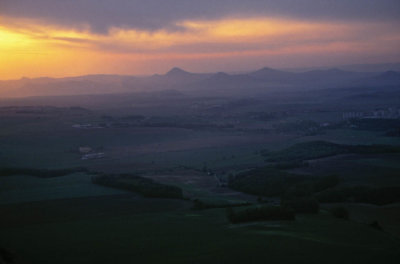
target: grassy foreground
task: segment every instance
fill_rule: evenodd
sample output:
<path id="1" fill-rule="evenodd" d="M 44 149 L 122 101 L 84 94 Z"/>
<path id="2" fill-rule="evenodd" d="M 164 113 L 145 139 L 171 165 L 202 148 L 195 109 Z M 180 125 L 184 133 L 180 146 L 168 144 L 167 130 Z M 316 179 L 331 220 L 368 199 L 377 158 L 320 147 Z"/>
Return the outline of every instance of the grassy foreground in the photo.
<path id="1" fill-rule="evenodd" d="M 224 209 L 214 209 L 202 211 L 190 211 L 188 202 L 178 200 L 150 199 L 126 195 L 113 195 L 115 196 L 68 199 L 13 205 L 1 205 L 0 209 L 6 215 L 0 221 L 1 227 L 0 245 L 15 253 L 21 263 L 183 263 L 343 263 L 396 263 L 399 259 L 400 241 L 393 236 L 358 223 L 333 218 L 330 214 L 323 212 L 318 215 L 297 216 L 295 221 L 267 222 L 233 225 L 228 222 Z"/>

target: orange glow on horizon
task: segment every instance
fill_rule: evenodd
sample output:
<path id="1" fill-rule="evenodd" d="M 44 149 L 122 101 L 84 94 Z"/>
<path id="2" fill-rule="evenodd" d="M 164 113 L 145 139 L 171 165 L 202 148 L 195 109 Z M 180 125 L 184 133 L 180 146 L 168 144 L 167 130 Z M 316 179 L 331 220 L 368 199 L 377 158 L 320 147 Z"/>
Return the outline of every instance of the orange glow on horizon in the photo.
<path id="1" fill-rule="evenodd" d="M 37 21 L 0 18 L 3 23 L 0 27 L 0 79 L 12 79 L 23 77 L 53 76 L 57 77 L 101 73 L 124 74 L 152 74 L 148 70 L 153 63 L 155 69 L 159 69 L 157 63 L 161 61 L 166 65 L 181 59 L 194 64 L 196 60 L 234 58 L 249 57 L 264 56 L 267 62 L 269 56 L 301 54 L 317 55 L 321 53 L 364 53 L 380 51 L 383 41 L 390 44 L 391 52 L 400 42 L 400 37 L 393 37 L 394 33 L 386 29 L 385 25 L 375 24 L 371 25 L 352 23 L 301 21 L 285 19 L 259 18 L 230 18 L 208 21 L 182 21 L 176 24 L 181 30 L 174 31 L 160 30 L 152 32 L 134 29 L 110 28 L 107 34 L 95 34 L 83 25 L 80 30 L 47 25 Z M 380 34 L 374 36 L 376 41 L 365 41 L 365 36 L 356 34 L 373 29 Z M 142 69 L 145 64 L 147 70 Z"/>

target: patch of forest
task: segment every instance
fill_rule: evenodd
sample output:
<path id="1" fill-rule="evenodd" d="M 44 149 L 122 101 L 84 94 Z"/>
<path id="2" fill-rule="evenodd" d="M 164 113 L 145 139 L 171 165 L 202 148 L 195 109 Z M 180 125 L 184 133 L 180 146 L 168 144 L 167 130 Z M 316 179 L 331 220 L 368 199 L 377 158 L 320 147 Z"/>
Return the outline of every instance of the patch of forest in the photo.
<path id="1" fill-rule="evenodd" d="M 70 168 L 58 169 L 45 169 L 29 168 L 7 167 L 2 167 L 4 168 L 0 168 L 0 176 L 26 175 L 28 175 L 41 178 L 48 178 L 64 176 L 75 173 L 82 172 L 89 172 L 87 168 L 81 167 Z"/>
<path id="2" fill-rule="evenodd" d="M 398 119 L 383 119 L 365 118 L 363 119 L 356 119 L 350 120 L 350 122 L 354 129 L 360 130 L 375 131 L 386 131 L 386 132 L 394 130 L 399 130 L 400 128 L 400 120 Z"/>
<path id="3" fill-rule="evenodd" d="M 247 193 L 267 197 L 282 196 L 284 195 L 289 196 L 307 196 L 336 186 L 339 182 L 339 178 L 336 176 L 314 177 L 306 175 L 293 174 L 266 166 L 261 168 L 253 169 L 230 177 L 228 183 L 230 188 Z"/>
<path id="4" fill-rule="evenodd" d="M 379 187 L 381 188 L 366 186 L 353 186 L 347 187 L 328 189 L 316 195 L 318 202 L 331 203 L 352 202 L 373 204 L 376 205 L 385 205 L 400 202 L 400 186 Z"/>
<path id="5" fill-rule="evenodd" d="M 339 144 L 330 142 L 322 141 L 310 141 L 296 144 L 290 147 L 280 151 L 269 152 L 267 151 L 262 151 L 262 155 L 266 157 L 266 161 L 271 162 L 298 162 L 315 159 L 328 157 L 337 155 L 346 154 L 368 154 L 391 153 L 400 153 L 400 147 L 395 146 L 383 145 L 351 145 Z"/>
<path id="6" fill-rule="evenodd" d="M 139 193 L 146 197 L 171 198 L 183 199 L 183 193 L 181 188 L 156 182 L 154 180 L 135 175 L 129 174 L 101 174 L 92 177 L 92 183 L 100 185 L 120 189 Z"/>
<path id="7" fill-rule="evenodd" d="M 228 183 L 230 188 L 243 192 L 255 195 L 267 197 L 281 197 L 282 203 L 294 208 L 298 207 L 300 211 L 309 210 L 316 210 L 318 202 L 329 203 L 351 202 L 364 203 L 379 205 L 385 205 L 400 202 L 400 186 L 377 187 L 367 186 L 342 186 L 338 184 L 343 180 L 336 175 L 315 177 L 315 176 L 293 174 L 266 166 L 266 167 L 255 169 L 240 173 L 235 176 L 231 176 Z M 308 204 L 304 207 L 301 203 Z"/>
<path id="8" fill-rule="evenodd" d="M 280 206 L 266 206 L 262 206 L 250 207 L 243 210 L 235 210 L 232 208 L 227 208 L 226 214 L 229 221 L 234 224 L 239 223 L 249 222 L 256 221 L 272 221 L 291 220 L 295 220 L 295 215 L 294 211 L 289 208 Z"/>

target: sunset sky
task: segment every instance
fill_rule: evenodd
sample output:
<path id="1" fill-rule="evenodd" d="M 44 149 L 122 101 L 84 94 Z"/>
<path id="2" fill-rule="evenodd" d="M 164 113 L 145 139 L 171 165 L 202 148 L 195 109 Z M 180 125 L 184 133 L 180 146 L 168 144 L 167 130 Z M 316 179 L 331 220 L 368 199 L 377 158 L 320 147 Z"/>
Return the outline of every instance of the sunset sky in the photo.
<path id="1" fill-rule="evenodd" d="M 148 0 L 144 1 L 130 0 L 79 0 L 75 1 L 55 0 L 0 0 L 0 79 L 16 79 L 24 76 L 31 77 L 48 76 L 55 77 L 102 73 L 113 74 L 145 74 L 162 73 L 175 66 L 196 72 L 235 71 L 251 70 L 266 66 L 278 68 L 329 66 L 345 64 L 400 62 L 400 0 L 394 0 L 282 0 L 278 1 L 266 0 L 205 0 L 201 1 L 179 0 Z"/>

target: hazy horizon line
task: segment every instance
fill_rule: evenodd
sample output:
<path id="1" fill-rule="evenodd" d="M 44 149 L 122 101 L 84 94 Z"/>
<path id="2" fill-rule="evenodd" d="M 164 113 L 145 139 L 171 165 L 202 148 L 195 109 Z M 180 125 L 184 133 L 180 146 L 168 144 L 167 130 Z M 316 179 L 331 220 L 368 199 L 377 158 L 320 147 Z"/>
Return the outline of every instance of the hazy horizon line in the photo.
<path id="1" fill-rule="evenodd" d="M 32 77 L 23 75 L 19 78 L 9 79 L 0 79 L 0 81 L 16 81 L 26 79 L 56 79 L 73 78 L 89 76 L 110 76 L 143 77 L 149 77 L 157 75 L 163 75 L 167 74 L 171 70 L 176 68 L 189 73 L 200 74 L 213 74 L 221 72 L 229 74 L 244 74 L 253 72 L 262 69 L 266 68 L 283 71 L 292 72 L 304 72 L 308 71 L 317 70 L 339 69 L 344 67 L 371 66 L 379 66 L 400 65 L 400 61 L 396 62 L 391 62 L 369 63 L 356 63 L 352 64 L 332 65 L 315 66 L 293 67 L 277 67 L 265 66 L 246 70 L 228 71 L 222 70 L 218 71 L 214 71 L 206 72 L 208 71 L 201 72 L 188 70 L 184 67 L 178 66 L 173 66 L 169 68 L 170 69 L 163 72 L 164 73 L 155 72 L 151 74 L 135 74 L 103 73 L 91 73 L 79 75 L 50 76 L 48 75 L 44 76 Z M 369 70 L 364 72 L 375 72 L 390 71 L 389 70 Z M 360 72 L 359 70 L 346 70 L 351 71 Z"/>

